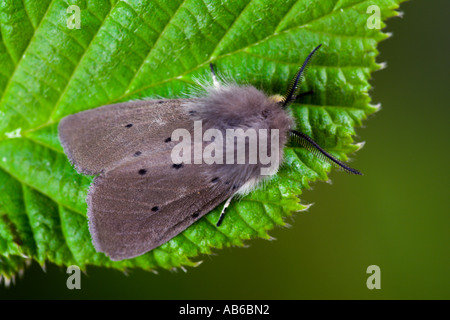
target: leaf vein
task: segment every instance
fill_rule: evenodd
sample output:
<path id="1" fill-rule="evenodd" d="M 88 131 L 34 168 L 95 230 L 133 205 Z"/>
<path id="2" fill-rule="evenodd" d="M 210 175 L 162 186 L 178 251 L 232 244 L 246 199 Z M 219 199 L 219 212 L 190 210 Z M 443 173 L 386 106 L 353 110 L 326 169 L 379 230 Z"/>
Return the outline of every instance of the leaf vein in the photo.
<path id="1" fill-rule="evenodd" d="M 37 31 L 41 26 L 47 15 L 51 6 L 50 2 L 39 24 L 36 28 L 32 38 L 31 38 L 26 47 L 19 61 L 15 64 L 16 68 L 14 69 L 13 73 L 8 80 L 8 82 L 3 92 L 0 96 L 0 106 L 5 94 L 9 89 L 11 82 L 12 78 L 13 79 L 16 72 L 19 68 L 18 67 L 21 61 L 23 61 L 23 58 L 28 50 L 35 37 L 36 37 Z"/>
<path id="2" fill-rule="evenodd" d="M 140 66 L 130 81 L 128 86 L 124 91 L 125 95 L 139 74 L 145 64 L 145 62 L 150 55 L 153 51 L 157 44 L 160 40 L 162 37 L 162 35 L 167 28 L 167 27 L 171 25 L 172 20 L 176 17 L 180 9 L 182 8 L 185 1 L 183 0 L 180 4 L 175 12 L 170 18 L 168 22 L 166 24 L 164 28 L 161 32 L 158 38 L 155 42 L 147 55 L 146 59 L 143 60 Z"/>
<path id="3" fill-rule="evenodd" d="M 70 79 L 66 84 L 64 89 L 60 95 L 58 100 L 55 104 L 52 110 L 48 119 L 47 118 L 47 123 L 51 121 L 53 115 L 58 108 L 61 101 L 70 86 L 70 84 L 74 78 L 73 77 L 73 76 L 77 71 L 85 57 L 91 46 L 95 41 L 95 40 L 99 33 L 102 28 L 102 24 L 97 30 L 95 34 L 92 38 L 79 60 L 77 64 L 71 73 L 73 75 Z M 110 9 L 104 20 L 106 20 L 109 16 L 111 12 L 115 7 L 114 5 L 114 7 L 110 7 Z"/>

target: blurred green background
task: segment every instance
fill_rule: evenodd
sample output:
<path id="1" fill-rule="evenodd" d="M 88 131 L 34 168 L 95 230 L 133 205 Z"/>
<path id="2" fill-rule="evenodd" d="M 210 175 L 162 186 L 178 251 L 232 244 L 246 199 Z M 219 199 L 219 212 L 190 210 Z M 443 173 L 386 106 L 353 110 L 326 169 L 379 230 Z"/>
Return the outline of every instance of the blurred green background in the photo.
<path id="1" fill-rule="evenodd" d="M 118 271 L 89 266 L 81 281 L 81 290 L 68 290 L 66 286 L 67 275 L 64 269 L 47 263 L 46 272 L 35 262 L 9 288 L 0 287 L 0 299 L 63 299 L 67 298 L 100 299 L 450 299 L 450 211 L 448 206 L 449 156 L 448 144 L 449 138 L 448 121 L 450 114 L 448 89 L 450 72 L 448 24 L 446 15 L 450 12 L 450 2 L 445 0 L 429 1 L 416 0 L 402 4 L 403 18 L 390 19 L 386 30 L 394 35 L 380 44 L 378 62 L 387 61 L 388 68 L 375 73 L 371 81 L 373 104 L 382 103 L 382 110 L 364 122 L 366 128 L 359 128 L 357 141 L 367 141 L 365 147 L 356 154 L 351 165 L 365 172 L 363 177 L 347 175 L 336 170 L 330 176 L 332 184 L 315 183 L 312 190 L 305 191 L 301 198 L 303 203 L 315 203 L 308 211 L 297 214 L 288 221 L 293 227 L 275 229 L 270 233 L 277 241 L 256 240 L 248 241 L 249 248 L 229 248 L 216 251 L 217 255 L 202 257 L 203 263 L 198 267 L 176 272 L 160 270 L 158 275 L 142 271 L 133 271 L 126 275 Z M 368 290 L 366 268 L 373 263 L 381 268 L 381 290 Z"/>

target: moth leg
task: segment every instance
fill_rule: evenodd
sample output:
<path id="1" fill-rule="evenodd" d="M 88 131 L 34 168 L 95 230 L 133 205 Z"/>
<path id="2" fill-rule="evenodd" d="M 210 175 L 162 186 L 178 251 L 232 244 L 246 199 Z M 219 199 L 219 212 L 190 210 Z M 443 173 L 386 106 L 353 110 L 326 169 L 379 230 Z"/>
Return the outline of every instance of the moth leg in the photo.
<path id="1" fill-rule="evenodd" d="M 220 87 L 220 83 L 218 81 L 215 73 L 213 64 L 211 62 L 210 64 L 210 68 L 213 81 L 213 83 L 216 88 Z"/>
<path id="2" fill-rule="evenodd" d="M 218 228 L 221 224 L 225 216 L 226 211 L 230 204 L 235 194 L 233 194 L 230 198 L 229 197 L 225 203 L 219 218 L 216 224 L 216 225 Z"/>

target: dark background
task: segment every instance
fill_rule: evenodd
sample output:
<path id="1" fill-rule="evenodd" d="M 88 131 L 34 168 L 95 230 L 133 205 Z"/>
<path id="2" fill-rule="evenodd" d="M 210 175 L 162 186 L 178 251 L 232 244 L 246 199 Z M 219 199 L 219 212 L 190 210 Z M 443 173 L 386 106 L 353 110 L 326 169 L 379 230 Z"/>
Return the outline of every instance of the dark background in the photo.
<path id="1" fill-rule="evenodd" d="M 277 228 L 270 233 L 277 241 L 255 240 L 249 241 L 250 248 L 229 248 L 216 251 L 216 255 L 201 257 L 204 262 L 198 267 L 176 272 L 160 270 L 158 275 L 148 272 L 134 270 L 127 276 L 118 271 L 90 266 L 81 278 L 81 290 L 68 290 L 66 286 L 67 275 L 64 269 L 48 263 L 45 273 L 36 262 L 9 288 L 0 288 L 0 298 L 55 299 L 73 298 L 120 299 L 381 299 L 450 299 L 450 215 L 448 203 L 449 189 L 449 138 L 448 121 L 450 113 L 449 99 L 450 49 L 448 18 L 450 2 L 445 0 L 431 1 L 414 0 L 401 5 L 405 17 L 390 19 L 386 30 L 394 35 L 380 44 L 378 62 L 387 61 L 388 68 L 374 73 L 371 83 L 373 103 L 382 103 L 382 110 L 363 123 L 367 128 L 359 128 L 357 141 L 367 141 L 365 147 L 356 154 L 351 165 L 363 171 L 364 177 L 346 175 L 336 170 L 330 176 L 333 183 L 315 183 L 312 190 L 305 191 L 301 198 L 303 203 L 315 203 L 308 212 L 298 213 L 290 222 L 292 228 Z M 381 268 L 381 290 L 368 290 L 366 268 L 373 263 Z"/>

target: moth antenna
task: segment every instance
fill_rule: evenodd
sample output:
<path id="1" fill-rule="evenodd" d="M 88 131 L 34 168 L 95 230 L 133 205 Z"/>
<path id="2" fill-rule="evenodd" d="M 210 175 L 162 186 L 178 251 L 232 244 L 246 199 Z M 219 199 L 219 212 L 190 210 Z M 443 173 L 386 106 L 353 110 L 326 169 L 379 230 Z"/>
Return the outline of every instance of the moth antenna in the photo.
<path id="1" fill-rule="evenodd" d="M 220 84 L 217 79 L 214 69 L 214 65 L 211 63 L 208 65 L 210 66 L 211 74 L 214 86 L 217 88 L 220 87 Z"/>
<path id="2" fill-rule="evenodd" d="M 344 163 L 340 161 L 326 151 L 321 147 L 311 138 L 307 135 L 301 132 L 295 130 L 291 130 L 291 135 L 298 144 L 310 151 L 316 156 L 323 160 L 324 160 L 331 164 L 339 167 L 343 169 L 348 173 L 362 175 L 362 173 L 357 170 L 352 168 L 348 166 Z"/>
<path id="3" fill-rule="evenodd" d="M 284 109 L 288 107 L 292 102 L 292 101 L 296 99 L 295 94 L 299 86 L 299 84 L 303 78 L 307 68 L 308 64 L 315 53 L 322 45 L 323 44 L 320 44 L 310 53 L 301 67 L 294 78 L 292 80 L 287 92 L 283 98 L 280 102 L 282 106 Z"/>

